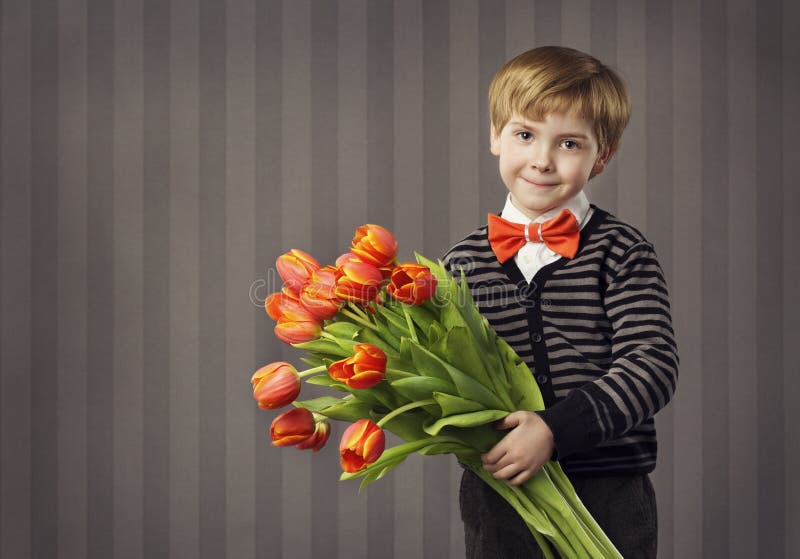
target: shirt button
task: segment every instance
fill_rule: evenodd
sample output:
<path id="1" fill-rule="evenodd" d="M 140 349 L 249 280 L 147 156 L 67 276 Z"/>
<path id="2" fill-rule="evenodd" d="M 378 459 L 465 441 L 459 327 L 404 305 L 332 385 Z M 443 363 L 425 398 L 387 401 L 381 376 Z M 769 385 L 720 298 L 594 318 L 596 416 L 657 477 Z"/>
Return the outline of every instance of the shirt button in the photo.
<path id="1" fill-rule="evenodd" d="M 551 305 L 551 301 L 548 299 L 541 299 L 541 303 L 540 303 L 542 307 L 548 307 Z"/>
<path id="2" fill-rule="evenodd" d="M 547 383 L 548 381 L 548 377 L 545 375 L 538 375 L 536 378 L 537 382 L 541 385 L 543 385 Z"/>
<path id="3" fill-rule="evenodd" d="M 537 343 L 542 341 L 542 335 L 537 332 L 532 335 L 532 340 Z"/>

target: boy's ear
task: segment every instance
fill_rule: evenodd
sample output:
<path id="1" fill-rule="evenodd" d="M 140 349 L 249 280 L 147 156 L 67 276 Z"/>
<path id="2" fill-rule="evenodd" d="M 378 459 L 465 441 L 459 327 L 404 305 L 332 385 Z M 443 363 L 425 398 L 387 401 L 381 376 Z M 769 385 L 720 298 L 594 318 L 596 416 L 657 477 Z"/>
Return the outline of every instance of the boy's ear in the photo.
<path id="1" fill-rule="evenodd" d="M 500 155 L 500 142 L 499 137 L 493 124 L 490 124 L 490 151 L 493 155 L 498 156 Z"/>
<path id="2" fill-rule="evenodd" d="M 615 150 L 609 148 L 602 152 L 598 157 L 591 171 L 590 178 L 599 175 L 603 171 L 613 155 Z"/>

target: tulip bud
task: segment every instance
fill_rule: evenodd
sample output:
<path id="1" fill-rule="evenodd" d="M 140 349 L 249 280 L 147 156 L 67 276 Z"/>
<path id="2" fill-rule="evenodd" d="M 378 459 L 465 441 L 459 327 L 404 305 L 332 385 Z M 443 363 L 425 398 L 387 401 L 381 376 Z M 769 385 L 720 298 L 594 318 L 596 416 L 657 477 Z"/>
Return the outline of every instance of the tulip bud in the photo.
<path id="1" fill-rule="evenodd" d="M 312 412 L 304 408 L 294 408 L 281 414 L 274 419 L 270 428 L 270 435 L 273 446 L 291 446 L 306 441 L 308 438 L 313 436 L 316 430 L 316 425 Z"/>
<path id="2" fill-rule="evenodd" d="M 365 389 L 373 387 L 382 381 L 385 376 L 385 371 L 387 359 L 385 353 L 379 348 L 370 344 L 363 343 L 354 345 L 355 355 L 332 363 L 328 368 L 329 375 L 335 380 L 355 389 Z"/>
<path id="3" fill-rule="evenodd" d="M 274 329 L 275 335 L 283 342 L 289 344 L 301 343 L 311 341 L 319 338 L 322 331 L 322 324 L 312 314 L 307 311 L 300 312 L 287 312 L 282 315 Z"/>
<path id="4" fill-rule="evenodd" d="M 276 265 L 279 274 L 284 281 L 288 290 L 298 297 L 303 286 L 308 280 L 313 272 L 320 268 L 320 264 L 310 255 L 298 249 L 293 249 L 277 258 Z"/>
<path id="5" fill-rule="evenodd" d="M 398 248 L 398 244 L 396 238 L 386 229 L 378 225 L 371 224 L 367 224 L 357 228 L 355 235 L 352 241 L 351 251 L 364 262 L 371 264 L 379 268 L 389 265 L 395 259 Z"/>
<path id="6" fill-rule="evenodd" d="M 279 320 L 283 314 L 287 309 L 292 310 L 305 310 L 299 298 L 286 288 L 281 292 L 273 293 L 266 298 L 265 305 L 265 309 L 268 315 L 275 320 Z"/>
<path id="7" fill-rule="evenodd" d="M 396 267 L 392 273 L 390 283 L 387 289 L 388 293 L 401 302 L 411 305 L 417 305 L 431 298 L 437 288 L 437 280 L 428 267 L 420 264 L 412 263 L 405 263 Z"/>
<path id="8" fill-rule="evenodd" d="M 337 281 L 335 291 L 336 296 L 343 300 L 366 303 L 375 299 L 380 290 L 383 280 L 380 270 L 371 264 L 350 261 L 337 268 Z"/>
<path id="9" fill-rule="evenodd" d="M 336 268 L 331 266 L 327 266 L 313 272 L 310 278 L 301 291 L 300 296 L 300 301 L 302 305 L 319 319 L 329 319 L 336 315 L 341 306 L 342 302 L 336 295 L 335 291 L 336 287 Z"/>
<path id="10" fill-rule="evenodd" d="M 340 443 L 340 457 L 342 469 L 346 472 L 351 473 L 357 472 L 376 461 L 384 451 L 385 445 L 385 435 L 382 429 L 369 419 L 362 419 L 349 426 L 343 434 Z"/>
<path id="11" fill-rule="evenodd" d="M 296 370 L 291 364 L 284 362 L 274 362 L 263 367 L 254 373 L 251 379 L 254 397 L 258 402 L 259 407 L 263 409 L 276 409 L 286 406 L 296 399 L 301 389 L 301 382 Z"/>
<path id="12" fill-rule="evenodd" d="M 316 427 L 313 435 L 304 441 L 297 444 L 296 448 L 303 450 L 310 449 L 317 453 L 326 443 L 330 435 L 330 425 L 328 421 L 324 416 L 317 414 L 313 414 L 316 423 Z"/>

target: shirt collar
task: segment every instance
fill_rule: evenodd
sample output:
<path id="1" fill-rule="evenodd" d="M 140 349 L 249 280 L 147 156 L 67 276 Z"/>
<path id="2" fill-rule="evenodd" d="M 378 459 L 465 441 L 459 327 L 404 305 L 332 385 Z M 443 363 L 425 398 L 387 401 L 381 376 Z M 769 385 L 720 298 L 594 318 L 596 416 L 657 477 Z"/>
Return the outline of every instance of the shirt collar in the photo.
<path id="1" fill-rule="evenodd" d="M 542 222 L 557 216 L 563 208 L 571 211 L 581 225 L 583 224 L 589 210 L 590 206 L 588 199 L 582 190 L 563 204 L 562 204 L 538 216 L 533 222 L 537 223 Z M 513 223 L 526 224 L 532 222 L 529 218 L 513 205 L 510 192 L 507 196 L 506 202 L 501 214 L 502 218 Z"/>

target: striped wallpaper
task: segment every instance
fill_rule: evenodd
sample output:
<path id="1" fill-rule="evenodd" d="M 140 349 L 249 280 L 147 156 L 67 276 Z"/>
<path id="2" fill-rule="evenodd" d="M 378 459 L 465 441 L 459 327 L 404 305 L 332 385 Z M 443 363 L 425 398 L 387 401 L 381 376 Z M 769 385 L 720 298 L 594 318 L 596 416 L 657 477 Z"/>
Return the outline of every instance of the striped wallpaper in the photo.
<path id="1" fill-rule="evenodd" d="M 682 367 L 676 398 L 657 418 L 661 454 L 654 478 L 659 502 L 660 558 L 795 558 L 800 552 L 800 275 L 800 173 L 796 159 L 800 146 L 800 4 L 791 0 L 562 0 L 338 0 L 0 0 L 0 557 L 5 558 L 458 558 L 465 554 L 457 503 L 458 466 L 448 457 L 415 458 L 359 495 L 356 483 L 340 483 L 336 443 L 317 455 L 270 447 L 266 430 L 274 414 L 258 410 L 250 394 L 249 375 L 266 362 L 299 357 L 276 341 L 258 301 L 277 288 L 274 258 L 294 246 L 329 262 L 345 248 L 357 224 L 381 223 L 398 234 L 404 260 L 416 249 L 435 257 L 503 206 L 504 192 L 489 146 L 485 96 L 491 75 L 506 58 L 535 45 L 562 44 L 586 50 L 620 69 L 633 92 L 634 114 L 614 163 L 586 188 L 592 201 L 642 229 L 655 245 L 670 286 Z"/>

